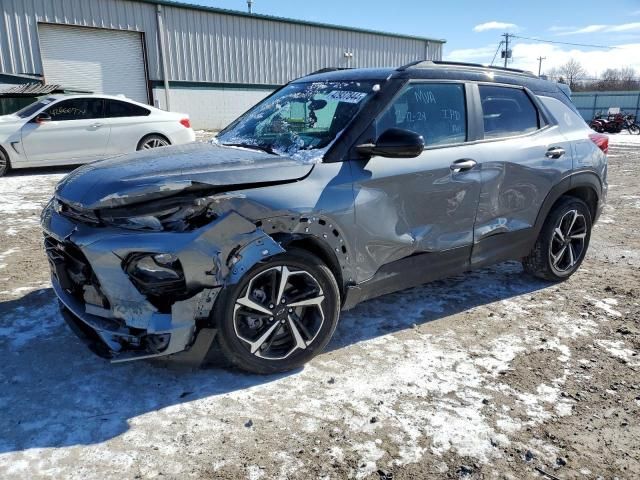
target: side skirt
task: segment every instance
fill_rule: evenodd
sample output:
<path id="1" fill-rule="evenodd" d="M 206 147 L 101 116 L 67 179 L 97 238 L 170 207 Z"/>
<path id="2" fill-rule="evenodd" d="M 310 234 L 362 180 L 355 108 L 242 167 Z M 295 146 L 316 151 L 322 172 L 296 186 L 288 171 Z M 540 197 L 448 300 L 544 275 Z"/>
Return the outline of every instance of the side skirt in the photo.
<path id="1" fill-rule="evenodd" d="M 362 283 L 348 287 L 342 310 L 348 310 L 361 302 L 387 294 L 409 288 L 464 272 L 470 268 L 469 259 L 471 252 L 471 246 L 440 252 L 418 253 L 382 266 L 371 279 Z"/>

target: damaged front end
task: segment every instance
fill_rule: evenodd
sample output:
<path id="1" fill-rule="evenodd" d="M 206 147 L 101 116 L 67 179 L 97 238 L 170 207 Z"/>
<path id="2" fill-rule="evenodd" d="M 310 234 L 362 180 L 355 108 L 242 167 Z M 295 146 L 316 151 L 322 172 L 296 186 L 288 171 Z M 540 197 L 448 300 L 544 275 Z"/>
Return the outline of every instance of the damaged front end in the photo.
<path id="1" fill-rule="evenodd" d="M 84 210 L 55 199 L 45 208 L 42 218 L 47 256 L 51 266 L 53 287 L 60 301 L 63 315 L 74 331 L 87 341 L 94 352 L 115 362 L 169 355 L 193 349 L 196 340 L 210 343 L 213 337 L 210 315 L 218 294 L 224 283 L 261 259 L 283 252 L 283 248 L 252 222 L 233 211 L 221 211 L 218 196 L 201 197 L 190 193 L 181 198 L 162 199 L 129 207 L 107 208 L 99 210 Z M 205 345 L 196 350 L 205 355 L 209 345 Z"/>

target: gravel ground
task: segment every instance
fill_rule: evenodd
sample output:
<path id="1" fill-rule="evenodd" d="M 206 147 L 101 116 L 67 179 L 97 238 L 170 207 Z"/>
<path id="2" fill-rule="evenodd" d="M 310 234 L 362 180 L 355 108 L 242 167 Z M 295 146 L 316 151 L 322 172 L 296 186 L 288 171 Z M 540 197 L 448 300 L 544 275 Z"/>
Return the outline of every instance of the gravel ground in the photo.
<path id="1" fill-rule="evenodd" d="M 563 284 L 551 285 L 524 276 L 518 263 L 508 263 L 370 301 L 344 314 L 330 348 L 304 368 L 286 375 L 254 376 L 213 366 L 193 372 L 178 372 L 146 362 L 114 366 L 94 356 L 70 333 L 57 312 L 38 226 L 38 213 L 65 171 L 28 171 L 0 179 L 0 478 L 176 478 L 288 479 L 337 478 L 397 479 L 412 478 L 639 478 L 640 472 L 640 198 L 636 174 L 640 163 L 640 137 L 612 136 L 609 206 L 595 229 L 589 253 L 580 271 Z"/>

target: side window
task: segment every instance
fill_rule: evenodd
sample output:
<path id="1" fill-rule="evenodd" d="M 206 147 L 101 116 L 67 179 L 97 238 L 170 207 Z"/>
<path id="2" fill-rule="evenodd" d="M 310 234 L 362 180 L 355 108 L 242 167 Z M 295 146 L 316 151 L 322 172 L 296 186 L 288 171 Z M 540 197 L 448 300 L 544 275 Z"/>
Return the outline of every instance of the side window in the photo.
<path id="1" fill-rule="evenodd" d="M 449 84 L 423 83 L 425 84 L 411 84 L 400 94 L 377 122 L 377 134 L 379 135 L 389 128 L 400 128 L 413 131 L 422 135 L 427 146 L 458 143 L 466 141 L 467 130 L 464 85 L 451 83 Z"/>
<path id="2" fill-rule="evenodd" d="M 536 108 L 524 90 L 515 88 L 479 85 L 483 113 L 485 138 L 490 139 L 524 134 L 532 132 L 539 128 L 539 116 Z"/>
<path id="3" fill-rule="evenodd" d="M 110 118 L 119 117 L 132 117 L 147 116 L 151 113 L 149 110 L 139 106 L 126 102 L 119 101 L 115 100 L 106 100 L 107 106 L 107 112 L 106 116 Z"/>
<path id="4" fill-rule="evenodd" d="M 103 100 L 92 98 L 73 98 L 75 99 L 64 100 L 57 103 L 48 108 L 45 112 L 49 115 L 53 121 L 85 120 L 90 119 L 97 119 L 103 117 Z"/>

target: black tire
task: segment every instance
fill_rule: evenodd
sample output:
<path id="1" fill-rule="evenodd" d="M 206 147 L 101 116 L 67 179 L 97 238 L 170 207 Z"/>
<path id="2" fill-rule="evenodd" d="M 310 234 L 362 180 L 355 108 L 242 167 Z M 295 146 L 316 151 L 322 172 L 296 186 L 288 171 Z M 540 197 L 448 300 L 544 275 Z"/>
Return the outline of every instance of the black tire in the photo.
<path id="1" fill-rule="evenodd" d="M 267 374 L 288 371 L 301 366 L 323 350 L 333 335 L 338 322 L 340 307 L 340 295 L 337 283 L 330 269 L 317 257 L 303 250 L 292 249 L 250 269 L 237 284 L 224 287 L 217 300 L 211 317 L 218 328 L 217 342 L 223 355 L 235 366 L 252 373 Z M 288 288 L 284 287 L 282 297 L 292 306 L 305 296 L 300 294 L 308 287 L 314 289 L 308 298 L 323 298 L 319 305 L 291 308 L 286 302 L 278 304 L 273 298 L 278 297 L 282 278 L 282 266 L 292 271 L 290 278 L 296 279 Z M 243 312 L 256 312 L 241 306 L 238 302 L 257 301 L 260 307 L 269 310 L 273 316 L 265 316 L 261 320 Z M 270 288 L 267 280 L 271 277 L 278 288 Z M 274 332 L 258 348 L 258 344 L 270 331 Z M 305 345 L 302 349 L 293 343 L 302 340 Z M 254 336 L 240 338 L 246 332 Z M 291 295 L 298 298 L 287 299 L 287 293 Z M 261 291 L 261 295 L 250 297 Z M 256 285 L 261 285 L 249 293 Z M 298 332 L 297 339 L 294 330 Z"/>
<path id="2" fill-rule="evenodd" d="M 579 268 L 586 254 L 589 244 L 592 225 L 592 219 L 589 207 L 581 200 L 574 197 L 562 196 L 551 210 L 548 215 L 533 248 L 527 257 L 521 261 L 526 272 L 536 277 L 555 282 L 566 280 Z M 573 228 L 568 236 L 566 231 L 572 224 Z M 556 232 L 559 227 L 560 233 Z M 576 216 L 574 220 L 574 211 Z M 583 235 L 582 239 L 578 238 Z"/>
<path id="3" fill-rule="evenodd" d="M 1 177 L 5 175 L 9 172 L 10 168 L 10 162 L 7 155 L 3 150 L 4 149 L 0 148 L 0 177 Z"/>
<path id="4" fill-rule="evenodd" d="M 629 126 L 629 133 L 631 134 L 640 135 L 640 126 L 636 125 L 637 124 L 633 124 Z"/>
<path id="5" fill-rule="evenodd" d="M 147 135 L 140 140 L 137 146 L 137 151 L 148 149 L 158 148 L 161 147 L 171 145 L 170 141 L 166 137 L 159 135 L 155 134 Z M 155 146 L 149 146 L 155 144 L 154 143 L 158 144 Z"/>

